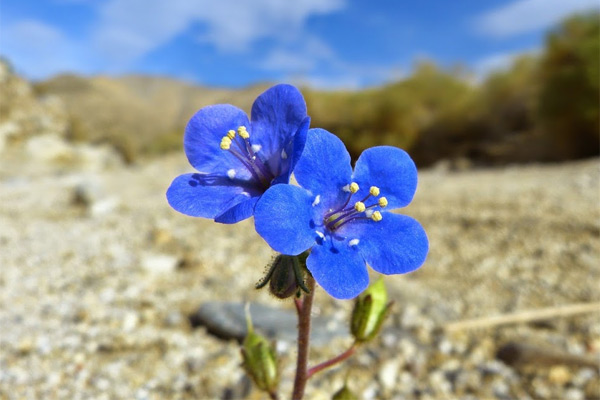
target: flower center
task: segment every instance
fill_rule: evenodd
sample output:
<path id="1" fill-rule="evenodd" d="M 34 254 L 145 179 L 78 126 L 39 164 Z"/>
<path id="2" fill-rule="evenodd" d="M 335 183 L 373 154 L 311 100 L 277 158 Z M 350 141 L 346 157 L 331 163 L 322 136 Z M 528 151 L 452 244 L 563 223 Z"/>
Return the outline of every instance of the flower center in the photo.
<path id="1" fill-rule="evenodd" d="M 237 135 L 235 130 L 229 130 L 227 134 L 221 139 L 220 148 L 223 150 L 228 151 L 240 160 L 240 161 L 262 185 L 265 189 L 269 187 L 271 182 L 274 178 L 274 175 L 269 167 L 261 158 L 257 153 L 261 150 L 261 145 L 252 145 L 249 140 L 250 135 L 245 126 L 239 126 L 237 129 Z M 232 169 L 227 172 L 231 180 L 235 175 L 235 170 Z"/>
<path id="2" fill-rule="evenodd" d="M 346 202 L 339 208 L 326 213 L 323 220 L 324 224 L 329 231 L 335 231 L 347 223 L 358 220 L 371 220 L 378 222 L 382 220 L 382 215 L 379 211 L 373 209 L 376 207 L 383 208 L 387 206 L 388 202 L 386 198 L 382 196 L 377 198 L 380 194 L 380 189 L 375 186 L 370 186 L 369 194 L 359 201 L 354 202 L 353 206 L 348 206 L 353 195 L 358 192 L 359 188 L 357 183 L 353 182 L 343 188 L 349 193 Z M 367 206 L 365 202 L 372 198 L 375 202 Z"/>

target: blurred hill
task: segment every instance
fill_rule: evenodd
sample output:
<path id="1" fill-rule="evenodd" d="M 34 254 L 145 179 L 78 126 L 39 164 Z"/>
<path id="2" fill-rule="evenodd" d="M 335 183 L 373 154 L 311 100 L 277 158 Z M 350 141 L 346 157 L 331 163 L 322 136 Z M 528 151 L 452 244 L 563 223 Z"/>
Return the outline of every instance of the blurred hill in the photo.
<path id="1" fill-rule="evenodd" d="M 463 160 L 480 165 L 571 160 L 599 155 L 600 31 L 599 14 L 572 16 L 549 33 L 542 53 L 518 57 L 509 68 L 492 74 L 477 82 L 461 68 L 443 69 L 432 63 L 422 63 L 404 80 L 380 87 L 359 91 L 326 92 L 303 88 L 313 126 L 327 129 L 341 137 L 354 158 L 366 147 L 386 144 L 406 148 L 421 167 L 443 160 Z M 17 77 L 11 78 L 27 88 L 30 104 L 35 97 L 53 115 L 63 112 L 60 133 L 67 141 L 97 144 L 108 143 L 118 151 L 126 162 L 175 150 L 180 151 L 185 124 L 197 109 L 210 104 L 229 103 L 248 111 L 255 97 L 270 85 L 265 84 L 238 90 L 203 87 L 164 77 L 134 75 L 119 77 L 62 75 L 30 87 Z M 18 97 L 4 83 L 0 123 L 5 122 L 10 109 L 18 108 Z"/>
<path id="2" fill-rule="evenodd" d="M 70 127 L 67 138 L 77 141 L 108 142 L 114 145 L 127 161 L 132 161 L 140 155 L 156 155 L 171 150 L 180 150 L 185 125 L 191 116 L 200 108 L 207 105 L 221 103 L 231 103 L 248 111 L 255 97 L 267 88 L 267 85 L 253 87 L 238 91 L 229 89 L 207 88 L 193 85 L 173 79 L 161 77 L 134 75 L 119 77 L 107 77 L 103 76 L 88 78 L 72 75 L 62 75 L 36 85 L 35 89 L 41 95 L 53 95 L 59 97 L 65 104 L 70 116 Z"/>

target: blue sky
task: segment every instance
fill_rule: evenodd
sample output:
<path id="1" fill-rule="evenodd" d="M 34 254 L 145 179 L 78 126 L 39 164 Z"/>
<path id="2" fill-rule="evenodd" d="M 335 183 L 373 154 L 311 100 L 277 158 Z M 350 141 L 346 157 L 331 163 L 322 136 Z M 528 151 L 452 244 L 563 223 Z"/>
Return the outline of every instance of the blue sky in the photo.
<path id="1" fill-rule="evenodd" d="M 462 63 L 478 76 L 508 64 L 515 55 L 541 49 L 545 32 L 568 14 L 598 6 L 598 0 L 461 0 L 449 1 L 421 0 L 221 0 L 0 0 L 0 54 L 10 59 L 19 73 L 31 79 L 43 79 L 62 72 L 72 72 L 89 75 L 96 74 L 144 73 L 165 75 L 205 85 L 239 87 L 259 82 L 288 82 L 308 84 L 320 88 L 360 88 L 396 80 L 409 73 L 417 61 L 427 59 L 446 66 Z"/>

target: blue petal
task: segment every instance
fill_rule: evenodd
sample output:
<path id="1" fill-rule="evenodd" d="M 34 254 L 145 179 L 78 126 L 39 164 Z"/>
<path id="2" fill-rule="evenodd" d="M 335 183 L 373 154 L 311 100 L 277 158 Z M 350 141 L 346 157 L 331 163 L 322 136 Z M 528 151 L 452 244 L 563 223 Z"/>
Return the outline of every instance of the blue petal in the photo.
<path id="1" fill-rule="evenodd" d="M 415 164 L 407 153 L 403 150 L 395 147 L 387 146 L 368 148 L 360 156 L 356 163 L 353 178 L 358 184 L 360 188 L 356 198 L 362 198 L 368 194 L 370 186 L 376 186 L 380 188 L 380 195 L 386 197 L 388 201 L 388 208 L 393 209 L 403 207 L 410 203 L 416 190 L 417 184 L 417 170 Z"/>
<path id="2" fill-rule="evenodd" d="M 312 246 L 317 235 L 315 231 L 315 224 L 313 216 L 312 198 L 308 192 L 300 187 L 284 184 L 279 184 L 271 187 L 264 193 L 256 204 L 254 216 L 256 230 L 274 250 L 284 254 L 293 255 L 298 255 Z"/>
<path id="3" fill-rule="evenodd" d="M 254 212 L 254 208 L 257 201 L 258 201 L 259 197 L 253 197 L 240 203 L 229 209 L 222 214 L 216 217 L 215 220 L 217 222 L 227 224 L 232 224 L 246 219 L 252 216 Z"/>
<path id="4" fill-rule="evenodd" d="M 281 158 L 281 152 L 291 141 L 306 117 L 306 105 L 301 93 L 294 86 L 281 84 L 274 86 L 262 93 L 255 101 L 252 107 L 251 116 L 250 142 L 261 146 L 260 154 L 264 160 L 269 160 L 270 168 L 277 169 L 278 165 L 270 164 Z"/>
<path id="5" fill-rule="evenodd" d="M 317 241 L 317 243 L 312 249 L 307 261 L 307 267 L 318 284 L 329 294 L 335 298 L 340 299 L 350 299 L 355 297 L 365 290 L 369 282 L 369 278 L 367 268 L 364 260 L 354 246 L 349 246 L 347 241 L 340 241 L 333 239 L 329 235 Z"/>
<path id="6" fill-rule="evenodd" d="M 312 192 L 315 196 L 320 195 L 321 202 L 326 209 L 344 202 L 349 194 L 341 189 L 351 182 L 352 169 L 350 163 L 350 156 L 341 140 L 334 135 L 325 130 L 316 128 L 308 131 L 307 137 L 303 153 L 294 170 L 294 174 L 299 184 Z"/>
<path id="7" fill-rule="evenodd" d="M 167 191 L 167 199 L 169 203 L 175 210 L 187 215 L 196 217 L 213 218 L 221 214 L 230 208 L 245 200 L 250 196 L 258 194 L 246 191 L 243 187 L 235 184 L 227 185 L 227 178 L 211 177 L 205 175 L 194 173 L 177 176 Z"/>
<path id="8" fill-rule="evenodd" d="M 190 164 L 200 172 L 226 176 L 229 169 L 235 170 L 237 179 L 251 179 L 251 174 L 245 166 L 230 152 L 220 148 L 221 139 L 226 135 L 229 130 L 235 130 L 240 126 L 249 126 L 249 121 L 244 111 L 231 105 L 220 104 L 205 107 L 201 109 L 191 118 L 186 127 L 184 138 L 184 148 Z"/>
<path id="9" fill-rule="evenodd" d="M 424 230 L 419 222 L 408 216 L 385 212 L 381 221 L 377 222 L 372 221 L 356 222 L 349 224 L 344 234 L 349 235 L 348 239 L 357 238 L 359 242 L 356 247 L 367 262 L 373 269 L 383 274 L 400 274 L 410 272 L 420 267 L 425 261 L 429 246 L 428 239 Z"/>
<path id="10" fill-rule="evenodd" d="M 283 183 L 288 183 L 290 176 L 304 149 L 307 134 L 310 123 L 310 117 L 306 117 L 305 119 L 294 136 L 293 140 L 284 149 L 286 155 L 286 159 L 280 158 L 271 164 L 280 163 L 279 173 L 280 175 L 274 180 L 272 184 Z"/>

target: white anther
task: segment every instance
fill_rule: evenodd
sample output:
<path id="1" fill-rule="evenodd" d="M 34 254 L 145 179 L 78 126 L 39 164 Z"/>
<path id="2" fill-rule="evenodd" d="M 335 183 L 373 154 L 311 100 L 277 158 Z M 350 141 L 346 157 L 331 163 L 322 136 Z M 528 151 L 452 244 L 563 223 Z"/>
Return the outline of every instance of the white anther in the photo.
<path id="1" fill-rule="evenodd" d="M 236 175 L 236 171 L 233 169 L 229 169 L 227 172 L 227 177 L 228 175 L 229 179 L 233 179 L 232 180 L 234 179 Z"/>
<path id="2" fill-rule="evenodd" d="M 287 159 L 288 157 L 287 153 L 286 153 L 285 149 L 282 149 L 281 154 L 281 158 L 283 159 Z"/>
<path id="3" fill-rule="evenodd" d="M 367 209 L 365 212 L 366 217 L 371 218 L 372 215 L 374 211 L 373 209 Z"/>
<path id="4" fill-rule="evenodd" d="M 350 192 L 350 184 L 348 184 L 344 186 L 343 185 L 342 190 L 345 192 Z"/>
<path id="5" fill-rule="evenodd" d="M 350 246 L 355 246 L 359 244 L 360 240 L 358 239 L 353 239 L 348 242 L 349 247 Z"/>
<path id="6" fill-rule="evenodd" d="M 312 204 L 313 207 L 319 204 L 320 202 L 320 195 L 317 195 L 314 200 Z"/>
<path id="7" fill-rule="evenodd" d="M 262 146 L 259 144 L 253 144 L 255 145 L 251 145 L 252 150 L 256 153 L 262 149 Z"/>
<path id="8" fill-rule="evenodd" d="M 322 239 L 325 239 L 325 235 L 321 232 L 319 231 L 315 231 L 318 236 Z"/>

